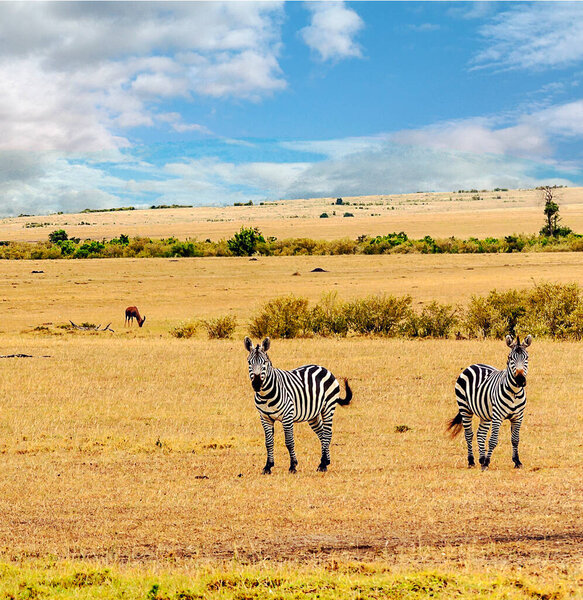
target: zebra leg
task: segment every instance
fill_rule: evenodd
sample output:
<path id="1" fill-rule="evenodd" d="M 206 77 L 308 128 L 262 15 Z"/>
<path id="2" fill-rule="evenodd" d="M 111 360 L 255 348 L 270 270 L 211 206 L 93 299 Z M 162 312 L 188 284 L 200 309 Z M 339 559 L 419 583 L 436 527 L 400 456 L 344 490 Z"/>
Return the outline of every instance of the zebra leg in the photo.
<path id="1" fill-rule="evenodd" d="M 475 465 L 473 450 L 473 438 L 472 419 L 472 415 L 462 411 L 462 422 L 464 429 L 464 433 L 467 445 L 468 453 L 468 468 L 473 468 Z"/>
<path id="2" fill-rule="evenodd" d="M 274 457 L 273 453 L 274 447 L 274 422 L 261 415 L 261 422 L 264 430 L 265 436 L 265 441 L 267 453 L 267 461 L 265 466 L 263 470 L 263 474 L 271 474 L 271 469 L 274 465 Z"/>
<path id="3" fill-rule="evenodd" d="M 501 420 L 498 418 L 494 418 L 492 421 L 492 426 L 491 433 L 489 441 L 489 448 L 483 463 L 482 464 L 482 471 L 487 470 L 489 466 L 492 454 L 494 450 L 498 443 L 499 432 L 501 424 Z"/>
<path id="4" fill-rule="evenodd" d="M 323 434 L 324 428 L 322 417 L 323 416 L 319 415 L 308 422 L 313 431 L 315 432 L 319 439 L 321 443 L 322 449 L 322 455 L 320 464 L 317 470 L 320 471 L 326 471 L 329 463 L 329 455 L 327 459 L 325 450 Z"/>
<path id="5" fill-rule="evenodd" d="M 289 473 L 296 473 L 296 467 L 298 463 L 297 458 L 295 452 L 294 435 L 293 426 L 293 418 L 288 418 L 283 421 L 283 426 L 285 439 L 285 443 L 289 453 L 290 457 L 290 464 Z"/>
<path id="6" fill-rule="evenodd" d="M 520 429 L 522 422 L 522 415 L 515 419 L 511 420 L 511 432 L 512 454 L 512 459 L 516 468 L 520 468 L 523 466 L 519 458 L 518 448 L 519 442 L 519 435 Z"/>
<path id="7" fill-rule="evenodd" d="M 335 405 L 333 406 L 329 412 L 323 415 L 323 427 L 321 440 L 322 446 L 322 455 L 320 464 L 317 470 L 321 472 L 326 472 L 327 468 L 330 463 L 330 447 L 332 435 L 332 425 Z"/>
<path id="8" fill-rule="evenodd" d="M 479 461 L 480 465 L 484 464 L 486 453 L 486 441 L 489 429 L 491 425 L 491 421 L 487 421 L 482 418 L 477 430 L 477 437 L 479 452 Z"/>

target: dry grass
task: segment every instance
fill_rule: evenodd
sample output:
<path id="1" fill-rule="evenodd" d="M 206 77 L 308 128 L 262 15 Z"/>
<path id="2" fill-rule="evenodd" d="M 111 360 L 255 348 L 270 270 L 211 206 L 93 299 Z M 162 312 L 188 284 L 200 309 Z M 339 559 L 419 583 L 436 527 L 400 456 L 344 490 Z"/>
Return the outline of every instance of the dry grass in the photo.
<path id="1" fill-rule="evenodd" d="M 52 555 L 61 558 L 91 558 L 112 561 L 163 561 L 173 558 L 276 560 L 380 559 L 395 567 L 437 565 L 525 566 L 533 570 L 580 567 L 583 517 L 579 509 L 583 501 L 581 428 L 583 376 L 579 367 L 583 359 L 580 344 L 537 342 L 532 346 L 528 409 L 522 434 L 523 471 L 512 469 L 509 434 L 506 426 L 489 472 L 467 470 L 463 440 L 451 441 L 444 433 L 445 421 L 456 413 L 452 384 L 460 370 L 472 361 L 504 364 L 504 342 L 405 341 L 369 339 L 280 341 L 273 344 L 272 359 L 281 368 L 311 362 L 328 365 L 338 376 L 348 376 L 355 391 L 354 406 L 336 411 L 330 473 L 316 473 L 319 452 L 316 438 L 306 425 L 297 425 L 298 476 L 289 476 L 281 431 L 277 431 L 276 468 L 271 478 L 259 475 L 264 461 L 263 437 L 247 380 L 245 354 L 241 341 L 185 341 L 170 339 L 92 339 L 36 339 L 26 343 L 30 353 L 51 358 L 3 359 L 1 446 L 4 473 L 0 484 L 0 541 L 2 553 L 9 558 Z M 397 425 L 407 425 L 411 431 L 396 433 Z"/>
<path id="2" fill-rule="evenodd" d="M 531 352 L 527 412 L 521 441 L 522 472 L 511 468 L 509 430 L 506 424 L 489 472 L 467 471 L 463 439 L 449 440 L 444 423 L 456 413 L 453 385 L 460 369 L 477 360 L 503 367 L 507 351 L 503 342 L 386 340 L 360 338 L 275 341 L 271 353 L 275 366 L 290 367 L 311 362 L 325 364 L 338 376 L 348 376 L 355 393 L 354 405 L 336 411 L 330 472 L 316 473 L 320 453 L 315 436 L 304 423 L 296 426 L 299 474 L 289 476 L 281 429 L 277 428 L 276 465 L 272 477 L 260 476 L 265 457 L 263 434 L 253 403 L 242 340 L 249 317 L 269 298 L 291 292 L 316 300 L 332 289 L 345 299 L 380 292 L 412 295 L 417 304 L 432 300 L 465 303 L 473 293 L 531 286 L 532 281 L 583 282 L 578 253 L 521 255 L 296 257 L 245 259 L 26 261 L 4 262 L 0 291 L 0 354 L 28 353 L 36 358 L 0 359 L 0 450 L 3 470 L 0 480 L 0 556 L 9 561 L 23 561 L 24 567 L 0 567 L 9 579 L 0 592 L 7 598 L 33 597 L 24 581 L 37 586 L 38 597 L 52 597 L 46 582 L 65 577 L 64 559 L 94 560 L 106 565 L 129 563 L 160 573 L 172 567 L 183 575 L 166 583 L 178 591 L 184 574 L 207 564 L 214 578 L 227 581 L 238 572 L 229 561 L 226 576 L 216 571 L 224 560 L 256 563 L 247 588 L 204 588 L 202 597 L 261 597 L 258 572 L 278 576 L 283 568 L 308 586 L 276 597 L 291 598 L 320 588 L 333 597 L 383 597 L 380 575 L 436 568 L 450 576 L 448 589 L 434 592 L 436 596 L 522 597 L 568 597 L 582 579 L 583 485 L 582 481 L 583 345 L 535 340 Z M 241 323 L 233 340 L 174 339 L 168 331 L 183 320 L 231 314 Z M 154 579 L 140 571 L 135 589 L 112 583 L 104 593 L 89 587 L 62 597 L 145 597 Z M 111 324 L 116 333 L 65 332 L 55 325 L 69 321 Z M 148 318 L 143 329 L 123 327 L 124 307 L 136 304 Z M 414 590 L 405 587 L 390 597 L 414 598 L 431 592 L 431 576 L 422 575 Z M 334 571 L 373 574 L 365 582 L 354 575 L 341 590 L 333 587 Z M 33 557 L 57 566 L 58 574 L 29 562 Z M 324 267 L 327 273 L 310 273 L 314 267 Z M 50 331 L 32 331 L 45 322 Z M 529 587 L 528 576 L 543 587 Z M 505 573 L 502 583 L 494 573 Z"/>
<path id="3" fill-rule="evenodd" d="M 319 256 L 267 257 L 254 261 L 243 258 L 143 259 L 111 259 L 76 261 L 6 261 L 2 263 L 3 277 L 0 281 L 0 331 L 13 333 L 31 329 L 44 323 L 61 324 L 71 320 L 105 325 L 111 321 L 116 335 L 145 337 L 169 333 L 169 329 L 183 321 L 232 314 L 240 323 L 239 333 L 243 334 L 250 317 L 268 300 L 279 295 L 293 293 L 317 301 L 325 291 L 336 290 L 341 298 L 349 299 L 375 293 L 410 294 L 417 304 L 435 299 L 444 302 L 465 304 L 473 293 L 486 294 L 493 288 L 503 289 L 532 287 L 533 281 L 577 282 L 583 285 L 580 253 L 529 253 L 525 254 L 458 255 Z M 124 309 L 135 304 L 148 318 L 143 328 L 123 329 Z M 315 267 L 323 267 L 327 273 L 311 273 Z"/>
<path id="4" fill-rule="evenodd" d="M 412 237 L 418 238 L 427 235 L 435 237 L 471 237 L 501 236 L 516 233 L 538 233 L 544 221 L 542 192 L 538 190 L 511 190 L 507 192 L 451 193 L 430 193 L 352 198 L 343 198 L 351 205 L 333 206 L 334 198 L 326 198 L 288 201 L 263 206 L 241 207 L 207 207 L 57 215 L 0 219 L 0 240 L 47 240 L 49 232 L 64 227 L 70 236 L 96 239 L 117 237 L 122 233 L 132 236 L 167 237 L 210 239 L 230 238 L 242 225 L 259 226 L 264 234 L 282 239 L 292 237 L 308 237 L 321 239 L 354 238 L 362 234 L 379 235 L 402 230 Z M 565 224 L 575 231 L 583 231 L 583 188 L 563 188 L 554 192 Z M 42 227 L 25 227 L 29 223 L 46 224 Z M 318 218 L 324 211 L 331 216 L 327 219 Z M 353 213 L 353 218 L 343 217 L 345 212 Z M 472 200 L 477 194 L 481 200 Z"/>

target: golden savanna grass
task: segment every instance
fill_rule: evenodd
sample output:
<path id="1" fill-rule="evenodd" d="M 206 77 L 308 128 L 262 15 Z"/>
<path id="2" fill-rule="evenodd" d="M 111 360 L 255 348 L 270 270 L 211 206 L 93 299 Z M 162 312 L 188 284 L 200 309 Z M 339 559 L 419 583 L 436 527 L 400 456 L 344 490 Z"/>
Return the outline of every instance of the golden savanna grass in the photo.
<path id="1" fill-rule="evenodd" d="M 28 216 L 0 219 L 0 240 L 45 241 L 52 230 L 63 228 L 71 236 L 87 239 L 113 238 L 121 234 L 159 238 L 174 236 L 180 239 L 192 238 L 216 240 L 230 238 L 242 226 L 258 226 L 265 235 L 279 238 L 306 237 L 322 239 L 355 238 L 360 235 L 383 235 L 393 231 L 405 231 L 410 237 L 419 238 L 429 235 L 436 237 L 498 237 L 515 233 L 538 233 L 544 221 L 543 208 L 543 193 L 539 190 L 510 190 L 497 192 L 439 193 L 425 193 L 343 198 L 350 205 L 336 206 L 334 198 L 296 200 L 252 206 L 204 207 L 40 216 Z M 583 231 L 583 188 L 561 188 L 554 191 L 554 198 L 559 204 L 562 223 L 575 231 Z M 324 211 L 330 216 L 326 219 L 319 217 Z M 351 213 L 354 217 L 344 217 L 345 212 Z"/>
<path id="2" fill-rule="evenodd" d="M 254 405 L 242 340 L 249 318 L 271 297 L 290 292 L 315 300 L 331 289 L 347 300 L 370 293 L 412 294 L 416 304 L 433 300 L 465 304 L 473 293 L 531 286 L 533 281 L 583 282 L 580 254 L 571 253 L 522 255 L 294 257 L 235 259 L 17 261 L 0 264 L 0 354 L 27 353 L 35 358 L 0 359 L 0 449 L 1 453 L 0 510 L 0 598 L 133 598 L 295 598 L 305 594 L 327 598 L 414 598 L 421 597 L 546 598 L 579 597 L 582 580 L 583 485 L 582 481 L 583 345 L 535 339 L 531 348 L 526 417 L 521 434 L 522 471 L 512 469 L 509 429 L 506 423 L 489 472 L 466 469 L 465 441 L 445 436 L 446 421 L 457 414 L 453 386 L 459 371 L 474 361 L 504 367 L 507 349 L 503 341 L 407 340 L 370 338 L 274 340 L 270 354 L 276 367 L 289 368 L 310 362 L 326 365 L 339 377 L 348 377 L 354 390 L 353 405 L 336 409 L 330 472 L 316 473 L 320 453 L 316 437 L 305 423 L 295 426 L 299 473 L 290 476 L 281 427 L 276 430 L 276 466 L 271 477 L 260 475 L 265 459 L 263 434 Z M 206 340 L 202 330 L 196 339 L 182 340 L 171 337 L 168 330 L 184 320 L 234 314 L 240 323 L 234 340 Z M 56 327 L 68 321 L 112 324 L 115 333 L 67 332 Z M 123 308 L 135 303 L 148 318 L 143 329 L 123 327 Z M 310 273 L 315 266 L 328 272 Z"/>

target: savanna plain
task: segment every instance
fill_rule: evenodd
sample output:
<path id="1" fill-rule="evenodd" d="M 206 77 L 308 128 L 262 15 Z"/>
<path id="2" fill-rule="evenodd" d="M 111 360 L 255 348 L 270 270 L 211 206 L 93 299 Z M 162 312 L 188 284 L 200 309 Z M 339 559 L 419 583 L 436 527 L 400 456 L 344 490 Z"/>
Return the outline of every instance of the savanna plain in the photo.
<path id="1" fill-rule="evenodd" d="M 489 471 L 467 470 L 464 437 L 451 440 L 445 433 L 446 422 L 458 412 L 452 387 L 461 369 L 477 361 L 504 368 L 508 348 L 499 340 L 414 340 L 361 337 L 273 340 L 270 355 L 275 367 L 288 368 L 316 362 L 349 380 L 355 396 L 350 406 L 336 409 L 329 472 L 318 474 L 319 442 L 306 423 L 295 425 L 298 473 L 290 476 L 282 431 L 276 426 L 275 467 L 271 476 L 260 475 L 265 458 L 263 433 L 253 402 L 243 342 L 249 320 L 266 301 L 288 292 L 314 300 L 333 290 L 344 300 L 377 293 L 410 294 L 416 307 L 435 299 L 464 305 L 472 295 L 513 288 L 522 289 L 542 281 L 583 283 L 581 253 L 515 253 L 487 255 L 413 255 L 232 258 L 9 261 L 0 264 L 0 355 L 29 354 L 29 358 L 1 358 L 0 415 L 0 598 L 137 598 L 151 600 L 201 598 L 583 598 L 583 343 L 535 339 L 530 349 L 527 410 L 521 434 L 522 470 L 512 468 L 509 424 L 505 424 Z M 184 320 L 232 314 L 239 324 L 232 340 L 208 340 L 203 329 L 192 339 L 175 339 L 168 331 Z M 485 222 L 476 216 L 474 233 L 468 207 L 451 208 L 446 217 L 436 204 L 434 223 L 455 227 L 457 217 L 471 235 L 480 235 Z M 318 211 L 297 221 L 295 235 L 328 236 L 329 220 L 319 218 Z M 386 231 L 423 227 L 431 207 L 393 211 L 406 227 L 387 226 Z M 135 303 L 147 318 L 143 327 L 124 328 L 123 308 Z M 86 332 L 59 328 L 70 321 L 110 324 L 114 331 Z M 131 211 L 144 235 L 163 211 Z M 491 230 L 515 216 L 515 206 L 499 208 Z M 225 222 L 207 221 L 205 233 L 220 238 Z M 273 213 L 272 220 L 287 228 L 287 216 Z M 523 214 L 540 214 L 533 201 Z M 233 206 L 232 234 L 240 225 Z"/>

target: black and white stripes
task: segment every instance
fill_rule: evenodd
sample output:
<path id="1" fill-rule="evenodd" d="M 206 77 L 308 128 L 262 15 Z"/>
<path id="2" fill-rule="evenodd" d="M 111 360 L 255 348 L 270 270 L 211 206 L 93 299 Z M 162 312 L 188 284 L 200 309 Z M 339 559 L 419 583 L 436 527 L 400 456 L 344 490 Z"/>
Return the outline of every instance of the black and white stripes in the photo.
<path id="1" fill-rule="evenodd" d="M 477 432 L 477 437 L 479 452 L 479 461 L 485 471 L 489 466 L 492 454 L 498 442 L 499 431 L 501 424 L 505 419 L 509 419 L 511 425 L 512 459 L 516 469 L 521 467 L 518 451 L 519 437 L 526 401 L 525 387 L 528 364 L 527 348 L 533 340 L 529 334 L 522 345 L 518 337 L 514 343 L 512 336 L 508 335 L 505 340 L 510 349 L 506 370 L 499 370 L 489 365 L 474 364 L 466 368 L 457 379 L 455 389 L 459 410 L 458 414 L 450 421 L 448 429 L 452 431 L 452 437 L 458 434 L 463 426 L 468 450 L 468 467 L 474 467 L 472 418 L 475 414 L 480 420 Z M 486 453 L 486 437 L 491 426 L 491 433 Z"/>
<path id="2" fill-rule="evenodd" d="M 281 421 L 284 429 L 285 441 L 290 457 L 290 472 L 295 472 L 298 463 L 295 452 L 293 428 L 294 422 L 307 421 L 321 442 L 322 454 L 318 470 L 325 471 L 330 463 L 330 445 L 332 434 L 332 422 L 336 404 L 348 405 L 352 397 L 351 390 L 345 378 L 346 398 L 340 398 L 340 385 L 332 373 L 322 366 L 308 365 L 288 371 L 274 368 L 267 354 L 270 344 L 269 338 L 254 347 L 250 338 L 245 337 L 245 348 L 249 351 L 248 361 L 250 378 L 255 394 L 255 403 L 264 430 L 267 453 L 267 461 L 262 473 L 269 475 L 274 464 L 273 448 L 274 444 L 274 421 Z"/>

